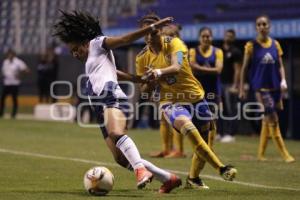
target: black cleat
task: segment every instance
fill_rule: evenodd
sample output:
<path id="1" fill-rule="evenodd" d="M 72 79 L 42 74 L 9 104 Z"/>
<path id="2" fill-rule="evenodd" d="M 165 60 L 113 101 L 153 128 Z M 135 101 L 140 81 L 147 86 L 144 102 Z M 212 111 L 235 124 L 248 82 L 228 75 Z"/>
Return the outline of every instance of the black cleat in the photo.
<path id="1" fill-rule="evenodd" d="M 186 185 L 185 188 L 189 189 L 194 188 L 192 189 L 197 189 L 206 190 L 210 188 L 204 183 L 200 177 L 195 178 L 191 178 L 187 177 L 186 181 Z"/>
<path id="2" fill-rule="evenodd" d="M 237 172 L 237 168 L 236 170 L 233 166 L 229 165 L 227 165 L 225 166 L 220 168 L 220 174 L 223 178 L 224 180 L 229 181 L 233 181 L 233 180 L 236 176 Z"/>

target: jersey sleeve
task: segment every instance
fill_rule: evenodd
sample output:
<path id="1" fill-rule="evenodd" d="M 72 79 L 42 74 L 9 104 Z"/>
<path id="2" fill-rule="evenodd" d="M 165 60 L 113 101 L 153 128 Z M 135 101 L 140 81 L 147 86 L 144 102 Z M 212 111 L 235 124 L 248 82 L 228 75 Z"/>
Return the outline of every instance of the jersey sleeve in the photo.
<path id="1" fill-rule="evenodd" d="M 278 51 L 278 55 L 281 56 L 283 55 L 283 51 L 280 44 L 277 40 L 275 40 L 275 44 Z"/>
<path id="2" fill-rule="evenodd" d="M 177 37 L 173 38 L 170 42 L 170 47 L 169 51 L 171 51 L 168 53 L 172 54 L 176 53 L 180 51 L 183 52 L 187 52 L 187 48 L 185 44 L 184 44 L 182 40 L 181 40 Z"/>
<path id="3" fill-rule="evenodd" d="M 244 50 L 244 54 L 249 55 L 247 56 L 251 56 L 253 52 L 253 43 L 250 41 L 246 43 Z"/>
<path id="4" fill-rule="evenodd" d="M 222 63 L 223 63 L 223 51 L 221 49 L 217 49 L 216 52 L 216 61 L 218 61 Z"/>
<path id="5" fill-rule="evenodd" d="M 196 62 L 196 52 L 195 48 L 191 48 L 190 50 L 189 48 L 189 61 L 192 62 Z"/>

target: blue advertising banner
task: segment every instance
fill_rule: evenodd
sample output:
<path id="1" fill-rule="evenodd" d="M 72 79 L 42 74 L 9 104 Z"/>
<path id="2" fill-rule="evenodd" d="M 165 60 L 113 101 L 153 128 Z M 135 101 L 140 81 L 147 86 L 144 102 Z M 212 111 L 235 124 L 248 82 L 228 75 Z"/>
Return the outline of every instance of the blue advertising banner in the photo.
<path id="1" fill-rule="evenodd" d="M 236 31 L 237 39 L 250 39 L 255 37 L 255 22 L 225 22 L 223 23 L 202 23 L 194 25 L 184 25 L 181 34 L 182 39 L 187 42 L 194 42 L 198 40 L 198 32 L 201 27 L 206 26 L 210 27 L 213 32 L 215 40 L 219 40 L 223 38 L 224 31 L 228 29 L 233 29 Z M 295 38 L 300 37 L 300 19 L 287 19 L 283 20 L 272 20 L 271 29 L 271 35 L 276 38 Z M 105 34 L 110 35 L 120 35 L 130 31 L 135 30 L 130 28 L 121 28 L 119 29 L 109 29 L 105 30 Z"/>

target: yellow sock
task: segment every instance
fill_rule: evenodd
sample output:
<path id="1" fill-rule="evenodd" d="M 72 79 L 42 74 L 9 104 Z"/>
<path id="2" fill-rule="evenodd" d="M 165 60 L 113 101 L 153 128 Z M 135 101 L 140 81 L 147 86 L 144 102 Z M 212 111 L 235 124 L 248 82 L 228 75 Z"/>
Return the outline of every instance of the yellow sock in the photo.
<path id="1" fill-rule="evenodd" d="M 173 136 L 173 140 L 176 147 L 176 151 L 177 150 L 182 153 L 184 152 L 184 147 L 183 142 L 184 136 L 181 134 L 179 132 L 178 134 L 176 130 L 172 128 Z"/>
<path id="2" fill-rule="evenodd" d="M 285 161 L 294 160 L 294 159 L 289 153 L 286 147 L 284 142 L 280 131 L 279 124 L 280 123 L 277 122 L 273 123 L 269 123 L 269 131 L 272 136 L 272 138 L 278 149 L 282 157 Z"/>
<path id="3" fill-rule="evenodd" d="M 192 159 L 192 161 L 189 173 L 189 178 L 195 178 L 199 177 L 200 172 L 202 171 L 204 167 L 206 162 L 205 161 L 202 157 L 200 157 L 195 153 L 194 152 Z"/>
<path id="4" fill-rule="evenodd" d="M 181 129 L 181 133 L 187 136 L 192 145 L 192 147 L 194 151 L 198 156 L 203 158 L 206 161 L 211 164 L 214 168 L 219 170 L 221 166 L 222 168 L 224 165 L 215 154 L 209 147 L 207 143 L 205 142 L 196 128 L 191 122 L 187 122 L 189 123 L 184 124 L 182 128 Z"/>
<path id="5" fill-rule="evenodd" d="M 167 123 L 167 122 L 163 121 L 165 120 L 163 118 L 160 123 L 160 132 L 162 144 L 162 148 L 163 152 L 169 152 L 170 150 L 170 142 L 169 127 Z"/>
<path id="6" fill-rule="evenodd" d="M 258 159 L 261 160 L 265 160 L 265 157 L 264 156 L 268 141 L 269 137 L 269 128 L 268 128 L 269 126 L 267 122 L 263 121 L 262 122 L 262 126 L 260 136 L 260 141 L 258 151 Z"/>
<path id="7" fill-rule="evenodd" d="M 208 145 L 212 150 L 214 149 L 212 149 L 215 137 L 217 133 L 216 124 L 216 122 L 214 121 L 212 122 L 211 123 L 211 127 L 212 125 L 210 132 L 209 130 L 208 141 Z"/>
<path id="8" fill-rule="evenodd" d="M 192 161 L 189 173 L 189 178 L 195 178 L 199 177 L 199 175 L 204 168 L 206 162 L 203 158 L 199 156 L 195 153 L 194 152 L 192 159 Z M 214 138 L 213 134 L 215 133 L 211 132 L 208 135 L 208 137 L 205 137 L 203 138 L 210 148 L 212 147 L 213 142 Z M 209 123 L 208 126 L 204 126 L 201 131 L 203 131 L 204 132 L 209 130 L 210 128 Z"/>

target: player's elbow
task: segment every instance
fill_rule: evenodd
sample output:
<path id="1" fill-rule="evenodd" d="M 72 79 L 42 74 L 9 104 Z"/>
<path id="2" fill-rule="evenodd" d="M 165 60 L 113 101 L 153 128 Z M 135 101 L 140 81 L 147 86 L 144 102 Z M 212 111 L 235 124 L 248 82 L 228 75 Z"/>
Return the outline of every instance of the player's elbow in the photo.
<path id="1" fill-rule="evenodd" d="M 216 72 L 217 72 L 217 73 L 219 76 L 222 72 L 222 68 L 218 68 Z"/>
<path id="2" fill-rule="evenodd" d="M 180 71 L 181 67 L 181 65 L 180 64 L 176 64 L 175 66 L 174 64 L 173 71 L 174 73 L 178 73 Z"/>

